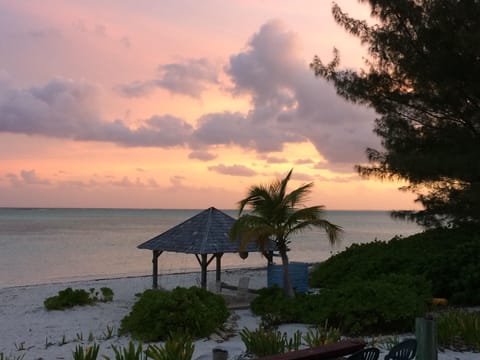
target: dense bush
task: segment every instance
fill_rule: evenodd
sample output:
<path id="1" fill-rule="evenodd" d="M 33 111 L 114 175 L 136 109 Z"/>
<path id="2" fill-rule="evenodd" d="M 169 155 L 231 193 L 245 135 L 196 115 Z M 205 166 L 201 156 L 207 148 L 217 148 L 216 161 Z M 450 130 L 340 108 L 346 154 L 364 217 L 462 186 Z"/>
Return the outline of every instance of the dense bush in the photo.
<path id="1" fill-rule="evenodd" d="M 319 295 L 318 305 L 321 309 L 318 316 L 327 318 L 330 324 L 337 326 L 346 334 L 362 334 L 380 332 L 396 332 L 409 331 L 413 329 L 415 317 L 419 316 L 424 314 L 427 300 L 431 298 L 429 283 L 422 278 L 405 275 L 386 275 L 375 279 L 358 282 L 353 281 L 344 283 L 333 289 L 329 289 Z"/>
<path id="2" fill-rule="evenodd" d="M 341 283 L 337 287 L 323 290 L 318 295 L 298 295 L 293 299 L 287 298 L 279 288 L 273 288 L 262 290 L 259 295 L 251 304 L 252 311 L 257 315 L 261 316 L 263 321 L 273 324 L 288 322 L 298 322 L 314 324 L 328 324 L 339 328 L 343 334 L 362 334 L 369 333 L 411 331 L 413 327 L 415 317 L 424 313 L 427 300 L 432 297 L 428 282 L 422 278 L 405 275 L 385 275 L 378 278 L 360 282 L 352 281 Z"/>
<path id="3" fill-rule="evenodd" d="M 134 305 L 130 314 L 122 319 L 120 333 L 130 333 L 134 338 L 144 341 L 156 341 L 166 339 L 170 332 L 185 332 L 194 337 L 204 337 L 209 335 L 226 321 L 229 315 L 225 301 L 220 295 L 216 295 L 198 287 L 184 288 L 178 287 L 171 291 L 146 290 Z"/>
<path id="4" fill-rule="evenodd" d="M 480 305 L 480 294 L 474 290 L 480 286 L 480 231 L 476 228 L 462 228 L 460 229 L 438 229 L 428 231 L 405 238 L 395 238 L 386 243 L 377 241 L 366 244 L 354 244 L 344 251 L 320 264 L 311 272 L 310 282 L 312 287 L 325 288 L 334 288 L 340 284 L 353 281 L 363 282 L 379 276 L 393 274 L 422 275 L 432 283 L 432 292 L 434 297 L 444 297 L 449 299 L 450 303 L 464 305 Z"/>
<path id="5" fill-rule="evenodd" d="M 103 296 L 99 296 L 99 293 L 93 288 L 88 292 L 83 289 L 78 289 L 74 290 L 70 287 L 65 289 L 58 292 L 58 295 L 47 298 L 44 302 L 44 305 L 47 310 L 61 310 L 75 306 L 79 305 L 80 306 L 92 304 L 99 301 L 104 302 L 108 302 L 113 300 L 113 292 L 110 288 L 104 287 L 100 289 Z"/>
<path id="6" fill-rule="evenodd" d="M 258 296 L 251 302 L 250 307 L 252 311 L 255 315 L 261 316 L 262 322 L 265 327 L 269 327 L 284 323 L 291 323 L 300 321 L 303 304 L 304 300 L 302 295 L 298 295 L 294 298 L 290 298 L 286 296 L 284 290 L 275 285 L 269 288 L 263 288 L 258 291 Z"/>

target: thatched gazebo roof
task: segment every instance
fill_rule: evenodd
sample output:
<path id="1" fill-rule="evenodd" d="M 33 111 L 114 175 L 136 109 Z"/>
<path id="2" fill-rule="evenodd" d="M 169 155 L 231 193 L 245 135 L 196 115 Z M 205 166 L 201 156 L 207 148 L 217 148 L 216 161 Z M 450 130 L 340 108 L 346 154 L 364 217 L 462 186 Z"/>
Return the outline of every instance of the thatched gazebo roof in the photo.
<path id="1" fill-rule="evenodd" d="M 229 234 L 231 227 L 236 220 L 227 214 L 211 206 L 210 208 L 205 210 L 168 230 L 161 234 L 139 245 L 138 249 L 147 249 L 153 251 L 153 286 L 155 289 L 158 285 L 158 257 L 163 251 L 171 252 L 186 253 L 195 255 L 202 269 L 201 283 L 202 287 L 206 287 L 206 274 L 207 268 L 211 261 L 216 258 L 217 281 L 220 281 L 221 258 L 224 253 L 239 253 L 241 243 L 230 241 Z M 260 252 L 255 243 L 251 243 L 241 251 L 252 252 Z M 208 255 L 212 256 L 208 260 Z"/>

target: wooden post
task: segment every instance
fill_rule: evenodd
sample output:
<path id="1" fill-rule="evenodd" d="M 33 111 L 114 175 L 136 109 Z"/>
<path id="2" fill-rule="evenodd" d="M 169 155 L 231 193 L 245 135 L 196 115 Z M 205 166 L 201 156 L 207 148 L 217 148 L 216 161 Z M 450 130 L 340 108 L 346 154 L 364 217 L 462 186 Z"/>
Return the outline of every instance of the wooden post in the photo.
<path id="1" fill-rule="evenodd" d="M 201 254 L 201 287 L 205 289 L 206 289 L 207 285 L 207 268 L 208 264 L 207 259 L 207 254 Z"/>
<path id="2" fill-rule="evenodd" d="M 158 287 L 158 258 L 162 252 L 163 251 L 153 250 L 153 257 L 152 261 L 153 265 L 152 277 L 153 281 L 152 287 L 153 289 L 157 289 Z"/>
<path id="3" fill-rule="evenodd" d="M 416 360 L 437 360 L 438 356 L 437 347 L 437 340 L 436 323 L 434 319 L 424 318 L 416 318 L 416 331 L 417 347 Z"/>
<path id="4" fill-rule="evenodd" d="M 218 284 L 221 280 L 221 258 L 223 255 L 223 253 L 217 253 L 216 256 L 216 281 Z"/>

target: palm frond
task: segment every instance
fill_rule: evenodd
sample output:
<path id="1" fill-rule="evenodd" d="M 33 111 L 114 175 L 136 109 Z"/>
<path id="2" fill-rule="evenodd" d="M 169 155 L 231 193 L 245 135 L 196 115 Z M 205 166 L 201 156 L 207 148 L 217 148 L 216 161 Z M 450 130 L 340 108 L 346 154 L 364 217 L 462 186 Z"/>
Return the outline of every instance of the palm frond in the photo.
<path id="1" fill-rule="evenodd" d="M 285 205 L 291 208 L 294 208 L 299 204 L 303 203 L 308 197 L 314 184 L 312 183 L 308 183 L 294 190 L 285 196 L 283 202 Z"/>
<path id="2" fill-rule="evenodd" d="M 244 250 L 247 245 L 252 242 L 256 242 L 260 250 L 264 250 L 267 246 L 270 240 L 270 236 L 274 233 L 274 229 L 268 221 L 263 217 L 251 214 L 245 214 L 240 217 L 237 220 L 233 225 L 230 231 L 230 237 L 231 241 L 240 241 L 240 251 Z"/>
<path id="3" fill-rule="evenodd" d="M 270 197 L 269 190 L 264 186 L 253 186 L 249 189 L 247 197 L 239 201 L 239 214 L 240 216 L 247 205 L 249 205 L 254 211 L 258 207 L 262 205 L 263 202 L 268 202 Z"/>

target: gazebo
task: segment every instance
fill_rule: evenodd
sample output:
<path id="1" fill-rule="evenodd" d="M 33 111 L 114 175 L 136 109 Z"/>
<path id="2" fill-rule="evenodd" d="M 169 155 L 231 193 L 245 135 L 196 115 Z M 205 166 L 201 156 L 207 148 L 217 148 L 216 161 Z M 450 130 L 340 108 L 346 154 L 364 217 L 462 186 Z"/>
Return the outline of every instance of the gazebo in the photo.
<path id="1" fill-rule="evenodd" d="M 201 268 L 201 286 L 206 289 L 207 277 L 207 266 L 216 258 L 216 281 L 221 282 L 221 258 L 226 253 L 237 253 L 241 250 L 239 242 L 230 241 L 229 233 L 235 219 L 223 212 L 213 207 L 210 207 L 176 226 L 153 238 L 139 245 L 138 248 L 152 250 L 153 254 L 153 288 L 158 288 L 158 258 L 164 252 L 172 252 L 194 254 Z M 250 252 L 259 252 L 257 245 L 253 242 L 241 251 Z"/>

